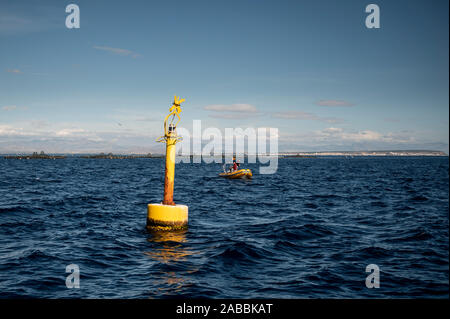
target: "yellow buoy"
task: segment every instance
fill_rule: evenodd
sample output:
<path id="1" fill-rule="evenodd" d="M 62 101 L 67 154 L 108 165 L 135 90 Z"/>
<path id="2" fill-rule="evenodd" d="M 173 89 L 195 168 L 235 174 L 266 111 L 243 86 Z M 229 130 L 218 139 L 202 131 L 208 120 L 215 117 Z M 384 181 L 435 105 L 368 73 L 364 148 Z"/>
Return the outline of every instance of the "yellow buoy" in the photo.
<path id="1" fill-rule="evenodd" d="M 147 227 L 156 230 L 172 230 L 183 229 L 187 227 L 188 221 L 188 207 L 185 205 L 175 205 L 153 204 L 148 204 Z"/>
<path id="2" fill-rule="evenodd" d="M 166 162 L 165 171 L 164 194 L 163 202 L 158 204 L 148 204 L 147 217 L 147 228 L 153 230 L 177 230 L 187 228 L 188 222 L 188 207 L 184 205 L 176 205 L 173 200 L 174 179 L 175 171 L 175 165 L 176 143 L 181 140 L 181 137 L 177 135 L 176 128 L 180 119 L 179 113 L 181 113 L 181 103 L 185 100 L 175 96 L 173 104 L 169 110 L 169 112 L 164 121 L 164 135 L 158 139 L 158 142 L 166 142 Z M 178 120 L 174 125 L 173 121 L 176 115 Z M 167 126 L 167 121 L 172 116 L 170 123 Z"/>

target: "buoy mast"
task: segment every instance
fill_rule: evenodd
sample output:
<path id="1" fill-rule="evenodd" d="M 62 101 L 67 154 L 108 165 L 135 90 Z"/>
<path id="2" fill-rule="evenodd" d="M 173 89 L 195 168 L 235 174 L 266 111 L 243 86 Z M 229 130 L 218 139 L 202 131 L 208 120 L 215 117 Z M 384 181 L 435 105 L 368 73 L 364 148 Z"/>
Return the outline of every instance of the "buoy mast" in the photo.
<path id="1" fill-rule="evenodd" d="M 169 109 L 169 113 L 164 120 L 164 136 L 162 136 L 156 141 L 166 143 L 166 157 L 165 170 L 164 195 L 162 203 L 158 204 L 148 204 L 147 219 L 147 228 L 153 230 L 174 230 L 187 228 L 188 222 L 188 207 L 185 205 L 178 205 L 174 203 L 173 199 L 175 168 L 176 143 L 183 138 L 177 135 L 176 128 L 180 120 L 181 104 L 185 99 L 175 96 L 173 104 Z M 176 117 L 177 119 L 176 123 L 173 122 Z M 167 122 L 171 118 L 170 123 Z"/>

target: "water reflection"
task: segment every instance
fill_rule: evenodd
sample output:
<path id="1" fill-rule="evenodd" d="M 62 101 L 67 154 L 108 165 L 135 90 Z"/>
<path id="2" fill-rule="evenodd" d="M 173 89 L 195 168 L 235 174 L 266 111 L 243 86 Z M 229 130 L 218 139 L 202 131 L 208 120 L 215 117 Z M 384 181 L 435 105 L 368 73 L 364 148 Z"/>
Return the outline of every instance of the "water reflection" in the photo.
<path id="1" fill-rule="evenodd" d="M 194 255 L 194 252 L 186 248 L 187 240 L 186 235 L 188 230 L 179 230 L 181 231 L 162 232 L 148 231 L 149 234 L 148 241 L 151 245 L 149 250 L 144 253 L 156 263 L 156 272 L 151 274 L 154 279 L 152 286 L 156 287 L 156 291 L 151 291 L 155 296 L 166 295 L 172 295 L 181 293 L 183 289 L 189 286 L 191 279 L 189 275 L 197 271 L 199 269 L 192 266 L 192 263 L 188 262 L 188 257 Z M 177 268 L 180 270 L 173 270 Z"/>
<path id="2" fill-rule="evenodd" d="M 188 250 L 184 247 L 184 243 L 186 243 L 186 236 L 187 230 L 179 230 L 181 231 L 166 232 L 162 231 L 158 232 L 149 231 L 150 235 L 147 242 L 153 243 L 152 250 L 145 252 L 146 255 L 160 262 L 167 264 L 173 262 L 183 261 L 186 260 L 186 257 L 193 254 L 192 252 Z"/>

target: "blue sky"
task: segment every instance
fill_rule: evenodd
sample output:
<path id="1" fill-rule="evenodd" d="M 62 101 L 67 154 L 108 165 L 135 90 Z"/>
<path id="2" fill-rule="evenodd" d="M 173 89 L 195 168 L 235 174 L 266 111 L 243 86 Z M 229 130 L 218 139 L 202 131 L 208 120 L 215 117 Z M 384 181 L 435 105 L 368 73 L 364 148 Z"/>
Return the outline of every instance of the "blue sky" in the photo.
<path id="1" fill-rule="evenodd" d="M 193 119 L 202 119 L 202 127 L 278 127 L 280 150 L 305 151 L 414 149 L 448 150 L 449 84 L 448 1 L 250 1 L 81 1 L 0 1 L 0 152 L 46 151 L 51 152 L 151 152 L 162 147 L 153 140 L 162 133 L 162 121 L 175 94 L 185 98 L 181 126 L 191 129 Z M 365 6 L 375 2 L 381 10 L 381 29 L 365 28 Z M 80 7 L 81 29 L 67 29 L 65 6 L 73 2 Z"/>

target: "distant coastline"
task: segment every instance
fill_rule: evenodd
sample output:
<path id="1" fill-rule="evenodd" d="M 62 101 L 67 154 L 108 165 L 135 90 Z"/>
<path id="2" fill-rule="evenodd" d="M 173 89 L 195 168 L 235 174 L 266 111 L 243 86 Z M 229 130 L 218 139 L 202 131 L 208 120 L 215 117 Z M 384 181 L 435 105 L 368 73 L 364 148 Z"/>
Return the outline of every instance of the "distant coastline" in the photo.
<path id="1" fill-rule="evenodd" d="M 317 156 L 449 156 L 444 152 L 440 151 L 424 150 L 388 150 L 384 151 L 341 151 L 307 152 L 279 152 L 278 154 L 279 156 L 288 157 Z"/>
<path id="2" fill-rule="evenodd" d="M 343 156 L 347 157 L 364 156 L 397 156 L 395 157 L 404 156 L 449 156 L 445 152 L 428 150 L 387 150 L 385 151 L 334 151 L 312 152 L 279 152 L 277 157 L 284 158 L 312 158 L 324 156 Z M 69 157 L 74 158 L 97 159 L 123 159 L 146 158 L 163 158 L 165 154 L 115 154 L 111 153 L 87 154 L 57 154 L 49 155 L 42 151 L 39 153 L 35 152 L 31 154 L 30 153 L 14 154 L 1 154 L 0 156 L 6 159 L 64 159 Z M 258 155 L 261 156 L 275 156 L 273 155 Z M 199 155 L 192 155 L 189 157 L 196 157 Z M 249 155 L 245 154 L 243 155 L 247 157 Z M 229 153 L 225 155 L 231 156 Z"/>
<path id="3" fill-rule="evenodd" d="M 3 157 L 6 159 L 63 159 L 67 157 L 64 155 L 50 155 L 46 154 L 42 151 L 38 154 L 37 152 L 31 153 L 33 154 L 17 155 L 7 155 Z"/>
<path id="4" fill-rule="evenodd" d="M 95 159 L 124 159 L 147 158 L 159 158 L 164 156 L 161 154 L 149 154 L 151 153 L 145 154 L 115 154 L 111 153 L 105 154 L 106 153 L 92 154 L 66 154 L 50 155 L 45 153 L 42 151 L 39 153 L 35 152 L 32 154 L 27 154 L 11 155 L 13 154 L 3 155 L 3 159 L 20 159 L 20 160 L 24 159 L 28 160 L 29 159 L 64 159 L 68 157 L 76 158 Z"/>
<path id="5" fill-rule="evenodd" d="M 149 158 L 162 157 L 162 155 L 155 155 L 150 153 L 146 154 L 131 154 L 127 155 L 121 154 L 117 154 L 107 153 L 109 154 L 99 153 L 101 154 L 89 155 L 80 155 L 78 156 L 82 158 L 95 159 L 123 159 L 144 158 Z"/>

